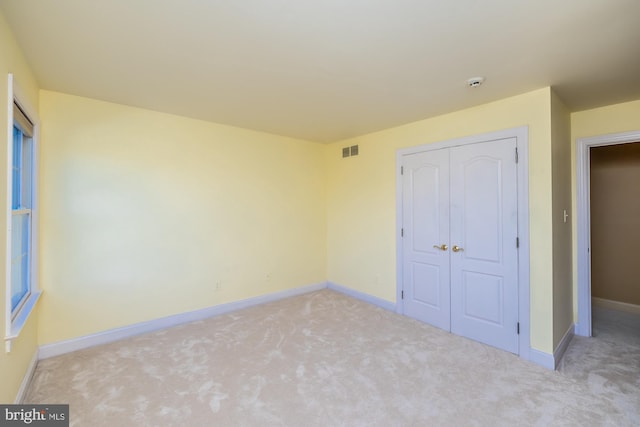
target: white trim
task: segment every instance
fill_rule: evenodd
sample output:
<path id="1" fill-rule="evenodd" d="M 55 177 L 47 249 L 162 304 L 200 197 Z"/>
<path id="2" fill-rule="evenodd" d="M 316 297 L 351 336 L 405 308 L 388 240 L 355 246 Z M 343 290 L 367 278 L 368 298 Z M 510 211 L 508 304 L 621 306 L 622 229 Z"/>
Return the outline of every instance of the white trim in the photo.
<path id="1" fill-rule="evenodd" d="M 519 240 L 518 259 L 519 305 L 519 320 L 520 324 L 519 347 L 519 356 L 526 360 L 530 360 L 530 259 L 529 188 L 529 159 L 528 136 L 528 127 L 523 127 L 513 130 L 516 135 L 519 158 L 517 170 L 518 178 L 518 236 Z"/>
<path id="2" fill-rule="evenodd" d="M 396 312 L 404 316 L 404 307 L 402 299 L 403 283 L 403 239 L 402 235 L 404 211 L 403 210 L 403 155 L 410 154 L 409 149 L 397 150 L 396 157 Z"/>
<path id="3" fill-rule="evenodd" d="M 40 360 L 120 340 L 138 335 L 163 329 L 228 313 L 246 308 L 279 300 L 324 289 L 328 286 L 323 282 L 282 291 L 192 311 L 134 324 L 97 333 L 41 346 L 39 353 Z"/>
<path id="4" fill-rule="evenodd" d="M 577 285 L 578 317 L 575 333 L 582 336 L 592 336 L 591 289 L 591 263 L 589 250 L 590 246 L 590 162 L 589 148 L 593 147 L 631 143 L 640 141 L 640 131 L 634 131 L 576 139 L 576 152 L 577 230 L 577 265 L 578 281 Z"/>
<path id="5" fill-rule="evenodd" d="M 555 360 L 553 355 L 533 348 L 531 348 L 528 360 L 534 363 L 550 370 L 555 370 Z"/>
<path id="6" fill-rule="evenodd" d="M 365 302 L 379 307 L 387 310 L 395 312 L 397 307 L 395 303 L 352 289 L 332 282 L 327 282 L 327 288 Z"/>
<path id="7" fill-rule="evenodd" d="M 519 127 L 473 135 L 447 140 L 424 144 L 416 146 L 404 148 L 397 150 L 396 155 L 401 157 L 407 155 L 440 149 L 492 141 L 503 139 L 507 139 L 515 137 L 528 137 L 528 125 Z M 526 153 L 518 153 L 521 155 Z"/>
<path id="8" fill-rule="evenodd" d="M 28 389 L 34 374 L 39 360 L 39 352 L 36 350 L 33 355 L 31 360 L 28 366 L 20 386 L 15 399 L 14 404 L 22 404 L 26 395 Z"/>
<path id="9" fill-rule="evenodd" d="M 570 343 L 573 338 L 575 331 L 575 325 L 571 324 L 556 348 L 553 355 L 554 361 L 554 369 L 556 369 L 565 353 Z"/>
<path id="10" fill-rule="evenodd" d="M 396 308 L 398 313 L 403 314 L 403 306 L 401 296 L 403 281 L 403 262 L 401 229 L 402 231 L 402 199 L 403 199 L 401 170 L 404 156 L 432 150 L 510 138 L 516 138 L 519 158 L 517 170 L 518 212 L 518 234 L 520 245 L 518 253 L 518 276 L 519 286 L 518 299 L 520 330 L 518 355 L 525 360 L 543 360 L 544 358 L 532 354 L 533 350 L 530 346 L 530 253 L 529 220 L 529 193 L 528 126 L 520 127 L 427 144 L 398 150 L 396 154 L 396 286 L 397 301 Z M 544 361 L 541 365 L 546 366 Z M 553 356 L 549 355 L 552 361 Z"/>
<path id="11" fill-rule="evenodd" d="M 11 352 L 11 340 L 16 339 L 32 311 L 33 311 L 41 293 L 39 286 L 38 266 L 39 240 L 39 210 L 38 206 L 39 192 L 39 142 L 40 122 L 37 110 L 33 108 L 25 94 L 15 80 L 13 74 L 9 73 L 7 80 L 7 106 L 8 110 L 7 135 L 7 209 L 6 228 L 7 232 L 6 251 L 6 275 L 5 280 L 6 285 L 5 352 Z M 19 310 L 16 316 L 12 320 L 11 297 L 11 251 L 12 219 L 13 215 L 12 206 L 12 195 L 13 127 L 13 103 L 17 103 L 33 124 L 33 140 L 32 189 L 31 222 L 31 234 L 30 253 L 31 261 L 30 276 L 31 280 L 30 289 L 31 294 Z"/>
<path id="12" fill-rule="evenodd" d="M 592 306 L 595 306 L 603 308 L 625 312 L 635 314 L 640 314 L 640 305 L 638 305 L 627 303 L 611 300 L 596 297 L 592 297 Z"/>
<path id="13" fill-rule="evenodd" d="M 12 296 L 11 281 L 11 238 L 12 216 L 11 212 L 12 202 L 12 185 L 11 176 L 13 157 L 13 117 L 14 89 L 13 74 L 8 74 L 7 99 L 7 133 L 6 138 L 7 162 L 6 215 L 6 228 L 7 232 L 5 246 L 6 255 L 5 264 L 5 342 L 5 350 L 7 353 L 11 351 L 11 341 L 7 338 L 12 336 L 12 311 L 11 302 Z"/>
<path id="14" fill-rule="evenodd" d="M 28 319 L 30 314 L 33 310 L 42 293 L 41 291 L 37 291 L 30 294 L 7 329 L 5 340 L 8 342 L 17 338 L 25 325 Z"/>

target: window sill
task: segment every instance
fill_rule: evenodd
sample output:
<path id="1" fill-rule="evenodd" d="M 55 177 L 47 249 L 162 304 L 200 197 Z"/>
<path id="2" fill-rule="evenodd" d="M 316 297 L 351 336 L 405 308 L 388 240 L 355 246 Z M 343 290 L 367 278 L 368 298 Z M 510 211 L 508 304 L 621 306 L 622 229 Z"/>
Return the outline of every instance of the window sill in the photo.
<path id="1" fill-rule="evenodd" d="M 18 338 L 30 315 L 34 311 L 36 304 L 42 293 L 42 291 L 32 292 L 32 293 L 19 311 L 17 316 L 12 320 L 6 336 L 5 337 L 5 348 L 6 352 L 11 352 L 11 342 Z"/>

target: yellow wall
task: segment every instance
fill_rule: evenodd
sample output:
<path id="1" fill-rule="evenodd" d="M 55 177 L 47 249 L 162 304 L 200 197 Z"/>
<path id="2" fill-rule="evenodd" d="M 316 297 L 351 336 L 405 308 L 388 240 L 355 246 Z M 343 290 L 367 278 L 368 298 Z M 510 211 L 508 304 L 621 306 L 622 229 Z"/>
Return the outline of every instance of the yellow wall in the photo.
<path id="1" fill-rule="evenodd" d="M 575 178 L 576 176 L 576 145 L 577 139 L 582 138 L 622 132 L 636 131 L 640 130 L 640 100 L 632 101 L 584 111 L 571 113 L 571 118 L 572 180 L 572 208 L 575 213 L 576 209 L 577 199 Z M 577 225 L 575 220 L 573 226 L 573 270 L 574 284 L 573 288 L 574 296 L 574 321 L 577 321 Z"/>
<path id="2" fill-rule="evenodd" d="M 566 182 L 575 176 L 575 140 L 580 137 L 640 129 L 640 101 L 570 114 L 570 156 L 572 174 L 567 178 L 567 110 L 549 87 L 518 96 L 324 146 L 313 143 L 47 91 L 40 91 L 40 115 L 43 119 L 41 164 L 41 284 L 45 291 L 39 309 L 10 354 L 0 353 L 1 401 L 12 401 L 38 340 L 45 344 L 178 313 L 327 280 L 394 302 L 396 289 L 395 240 L 395 162 L 397 149 L 525 125 L 529 127 L 531 346 L 551 354 L 570 323 L 571 313 L 567 308 L 577 292 L 566 250 L 568 239 L 572 241 L 575 262 L 575 237 L 561 219 L 563 208 L 569 210 L 569 221 L 575 224 L 575 181 L 569 209 Z M 14 73 L 33 105 L 38 106 L 38 86 L 0 15 L 0 70 Z M 341 147 L 359 144 L 360 156 L 341 159 Z M 6 189 L 6 169 L 0 169 L 0 186 Z M 6 117 L 6 103 L 0 103 L 0 117 Z M 568 293 L 566 283 L 573 280 L 573 297 Z M 2 120 L 0 130 L 6 136 L 6 125 Z M 1 84 L 0 95 L 6 94 L 6 84 Z"/>
<path id="3" fill-rule="evenodd" d="M 594 109 L 578 112 L 571 113 L 572 138 L 575 146 L 575 140 L 581 138 L 621 132 L 636 131 L 640 128 L 640 100 L 617 104 Z"/>
<path id="4" fill-rule="evenodd" d="M 6 242 L 6 220 L 7 156 L 7 96 L 7 74 L 12 73 L 23 94 L 32 107 L 38 109 L 38 85 L 27 64 L 2 14 L 0 12 L 0 142 L 0 190 L 0 238 L 0 242 Z M 18 339 L 13 341 L 11 353 L 5 353 L 4 344 L 0 350 L 0 403 L 13 403 L 28 366 L 37 349 L 37 308 L 28 320 Z M 4 279 L 6 275 L 6 249 L 4 244 L 0 244 L 0 276 L 5 284 L 0 293 L 0 315 L 3 338 L 5 329 L 6 294 L 5 290 L 8 285 Z"/>
<path id="5" fill-rule="evenodd" d="M 554 280 L 554 245 L 553 220 L 561 203 L 552 208 L 552 105 L 566 120 L 566 110 L 548 87 L 537 91 L 326 146 L 42 90 L 41 94 L 42 138 L 42 230 L 41 281 L 45 290 L 40 317 L 40 343 L 45 344 L 146 320 L 307 284 L 328 280 L 391 301 L 395 300 L 395 161 L 397 149 L 525 125 L 529 126 L 529 159 L 531 283 L 531 347 L 550 354 L 557 343 L 555 329 L 566 329 L 563 320 L 554 325 L 554 309 L 567 304 L 563 293 L 561 305 L 554 305 Z M 341 147 L 360 144 L 360 156 L 341 159 Z"/>
<path id="6" fill-rule="evenodd" d="M 41 281 L 44 292 L 38 325 L 41 345 L 165 316 L 324 281 L 326 276 L 326 230 L 324 145 L 267 134 L 48 91 L 40 91 L 42 125 L 41 178 Z"/>
<path id="7" fill-rule="evenodd" d="M 553 257 L 553 348 L 556 348 L 573 322 L 572 243 L 572 225 L 573 218 L 571 206 L 571 148 L 570 113 L 560 98 L 552 91 L 551 103 L 552 133 L 552 175 Z M 565 223 L 564 216 L 565 209 L 568 215 Z"/>
<path id="8" fill-rule="evenodd" d="M 529 166 L 530 218 L 531 344 L 533 348 L 549 353 L 553 351 L 552 199 L 551 154 L 551 89 L 546 88 L 515 97 L 339 142 L 326 146 L 326 156 L 328 169 L 327 210 L 328 280 L 394 302 L 396 293 L 396 238 L 395 234 L 396 214 L 396 151 L 401 148 L 526 125 L 529 127 Z M 358 157 L 341 158 L 341 147 L 359 144 L 360 152 Z"/>

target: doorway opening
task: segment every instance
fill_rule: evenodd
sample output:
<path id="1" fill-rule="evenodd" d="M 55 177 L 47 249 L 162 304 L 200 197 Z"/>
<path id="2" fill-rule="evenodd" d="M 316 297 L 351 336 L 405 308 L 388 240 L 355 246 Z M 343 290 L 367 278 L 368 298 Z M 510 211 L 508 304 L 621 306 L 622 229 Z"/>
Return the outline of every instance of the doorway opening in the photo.
<path id="1" fill-rule="evenodd" d="M 593 304 L 620 310 L 632 310 L 640 305 L 634 298 L 633 292 L 624 286 L 629 271 L 617 269 L 611 262 L 624 264 L 624 257 L 629 254 L 624 250 L 624 244 L 635 245 L 636 240 L 628 238 L 628 221 L 624 220 L 626 212 L 620 212 L 621 206 L 611 206 L 615 201 L 625 197 L 623 190 L 638 188 L 632 183 L 612 185 L 613 180 L 619 180 L 629 173 L 635 173 L 629 167 L 615 168 L 610 167 L 618 159 L 625 159 L 624 163 L 628 166 L 633 164 L 632 154 L 640 144 L 640 131 L 577 139 L 576 161 L 577 183 L 577 227 L 578 245 L 577 256 L 578 278 L 578 322 L 576 326 L 576 335 L 593 336 Z M 614 248 L 611 254 L 606 253 L 607 248 Z M 611 245 L 611 239 L 618 241 Z"/>

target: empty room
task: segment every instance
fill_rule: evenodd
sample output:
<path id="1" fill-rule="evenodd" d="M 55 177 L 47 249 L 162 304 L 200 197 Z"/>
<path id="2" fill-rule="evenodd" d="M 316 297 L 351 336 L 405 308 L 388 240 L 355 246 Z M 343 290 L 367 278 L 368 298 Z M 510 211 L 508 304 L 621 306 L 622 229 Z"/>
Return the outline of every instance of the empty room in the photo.
<path id="1" fill-rule="evenodd" d="M 640 288 L 636 239 L 640 229 L 640 187 L 637 148 L 640 141 L 640 3 L 635 0 L 443 1 L 166 1 L 0 0 L 0 121 L 4 199 L 0 273 L 5 280 L 0 307 L 4 337 L 0 358 L 0 425 L 141 426 L 462 426 L 529 425 L 632 426 L 640 424 Z"/>

